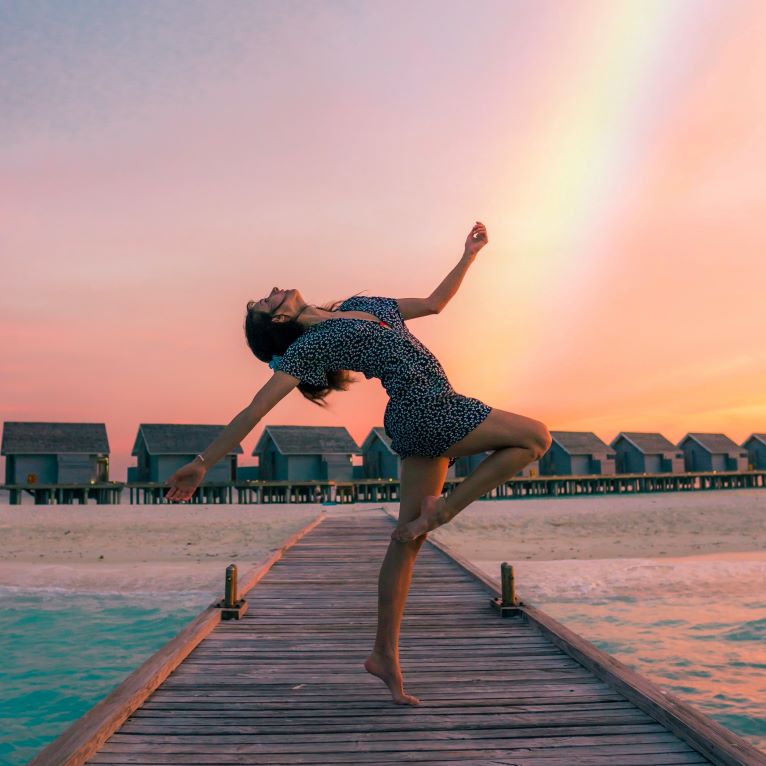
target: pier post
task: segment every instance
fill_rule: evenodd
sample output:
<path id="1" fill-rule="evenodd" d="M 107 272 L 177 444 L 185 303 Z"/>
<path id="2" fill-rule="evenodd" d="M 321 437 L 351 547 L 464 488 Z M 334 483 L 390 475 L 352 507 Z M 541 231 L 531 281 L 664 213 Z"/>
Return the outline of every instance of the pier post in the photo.
<path id="1" fill-rule="evenodd" d="M 519 603 L 515 593 L 515 583 L 513 566 L 504 561 L 501 565 L 501 597 L 495 597 L 490 600 L 491 605 L 499 612 L 502 617 L 517 615 L 519 611 L 518 607 Z"/>
<path id="2" fill-rule="evenodd" d="M 247 611 L 248 605 L 245 599 L 237 599 L 238 592 L 237 583 L 237 568 L 235 564 L 231 564 L 226 568 L 224 595 L 224 599 L 215 605 L 221 609 L 221 620 L 236 619 L 240 619 Z"/>
<path id="3" fill-rule="evenodd" d="M 231 608 L 235 605 L 237 592 L 237 570 L 236 565 L 232 564 L 227 567 L 225 580 L 224 607 Z"/>

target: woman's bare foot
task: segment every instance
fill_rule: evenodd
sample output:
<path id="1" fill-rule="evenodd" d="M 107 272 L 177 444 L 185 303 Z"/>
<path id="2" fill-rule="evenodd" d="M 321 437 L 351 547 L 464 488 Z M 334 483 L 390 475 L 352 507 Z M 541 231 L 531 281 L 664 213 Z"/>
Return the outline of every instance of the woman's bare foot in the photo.
<path id="1" fill-rule="evenodd" d="M 374 649 L 364 663 L 365 669 L 370 673 L 382 679 L 392 693 L 393 701 L 398 704 L 420 705 L 420 700 L 416 697 L 405 692 L 403 688 L 403 681 L 398 661 L 389 655 L 388 656 Z"/>
<path id="2" fill-rule="evenodd" d="M 454 514 L 448 510 L 445 499 L 440 496 L 426 496 L 421 500 L 420 514 L 417 518 L 407 524 L 395 527 L 391 535 L 391 539 L 401 542 L 406 542 L 414 539 L 450 521 Z"/>

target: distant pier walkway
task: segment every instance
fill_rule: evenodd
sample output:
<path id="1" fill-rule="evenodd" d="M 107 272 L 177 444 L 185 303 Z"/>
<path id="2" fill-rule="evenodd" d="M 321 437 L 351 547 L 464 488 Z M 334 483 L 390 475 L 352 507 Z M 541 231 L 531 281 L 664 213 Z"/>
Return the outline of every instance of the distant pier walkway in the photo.
<path id="1" fill-rule="evenodd" d="M 766 487 L 766 470 L 745 471 L 643 474 L 570 475 L 514 477 L 486 494 L 483 499 L 505 499 L 608 494 L 629 494 L 727 489 L 754 489 Z M 310 503 L 327 502 L 348 503 L 397 501 L 399 496 L 399 479 L 356 479 L 352 481 L 318 480 L 255 480 L 219 483 L 205 483 L 196 490 L 189 502 L 202 504 L 221 503 L 253 504 L 274 503 Z M 161 483 L 115 482 L 78 485 L 64 484 L 0 485 L 0 489 L 7 491 L 10 504 L 20 504 L 24 493 L 31 495 L 35 504 L 86 504 L 92 498 L 99 504 L 113 504 L 124 502 L 127 489 L 129 504 L 156 504 L 168 502 L 164 497 L 169 487 Z M 464 479 L 447 477 L 444 490 L 450 490 Z"/>
<path id="2" fill-rule="evenodd" d="M 407 689 L 422 699 L 421 707 L 394 706 L 383 683 L 361 667 L 372 645 L 376 626 L 377 574 L 394 523 L 384 512 L 367 511 L 357 517 L 350 513 L 324 514 L 292 539 L 265 564 L 242 578 L 239 596 L 245 593 L 248 609 L 240 619 L 221 621 L 220 610 L 212 606 L 30 763 L 34 766 L 202 764 L 337 764 L 460 766 L 661 766 L 673 764 L 712 764 L 766 766 L 766 757 L 743 740 L 642 678 L 535 608 L 521 606 L 502 617 L 490 600 L 498 593 L 492 582 L 443 545 L 425 544 L 418 557 L 402 626 L 401 659 Z"/>

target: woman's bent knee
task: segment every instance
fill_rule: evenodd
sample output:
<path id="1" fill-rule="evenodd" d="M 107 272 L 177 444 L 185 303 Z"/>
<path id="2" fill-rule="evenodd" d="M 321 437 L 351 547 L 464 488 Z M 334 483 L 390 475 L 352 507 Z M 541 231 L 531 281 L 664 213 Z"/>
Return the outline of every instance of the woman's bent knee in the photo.
<path id="1" fill-rule="evenodd" d="M 500 412 L 500 421 L 503 425 L 507 440 L 506 446 L 514 446 L 527 448 L 536 453 L 543 454 L 548 448 L 550 444 L 550 435 L 544 423 L 536 419 L 514 413 Z"/>

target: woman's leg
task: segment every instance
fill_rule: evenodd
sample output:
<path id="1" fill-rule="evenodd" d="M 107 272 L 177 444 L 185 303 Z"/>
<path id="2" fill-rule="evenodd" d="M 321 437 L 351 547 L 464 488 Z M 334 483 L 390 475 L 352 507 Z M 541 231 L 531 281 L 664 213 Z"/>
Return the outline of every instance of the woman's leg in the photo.
<path id="1" fill-rule="evenodd" d="M 427 535 L 423 535 L 408 542 L 390 541 L 380 570 L 378 588 L 378 623 L 374 648 L 364 664 L 366 670 L 382 679 L 391 691 L 393 701 L 399 704 L 419 704 L 418 698 L 405 692 L 400 667 L 398 646 L 401 621 L 410 585 L 415 559 Z M 414 456 L 403 459 L 401 464 L 399 528 L 420 516 L 423 498 L 441 494 L 448 467 L 448 457 L 429 458 Z"/>
<path id="2" fill-rule="evenodd" d="M 411 541 L 447 522 L 468 505 L 489 491 L 511 478 L 526 465 L 545 454 L 550 446 L 551 438 L 547 428 L 542 422 L 523 416 L 493 408 L 485 420 L 465 437 L 454 445 L 445 453 L 446 457 L 459 457 L 491 450 L 495 451 L 484 460 L 446 498 L 436 494 L 424 500 L 422 511 L 419 517 L 403 527 L 399 526 L 392 532 L 392 538 L 402 542 Z"/>

